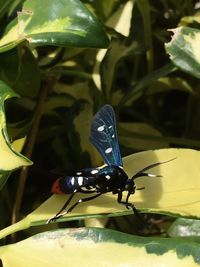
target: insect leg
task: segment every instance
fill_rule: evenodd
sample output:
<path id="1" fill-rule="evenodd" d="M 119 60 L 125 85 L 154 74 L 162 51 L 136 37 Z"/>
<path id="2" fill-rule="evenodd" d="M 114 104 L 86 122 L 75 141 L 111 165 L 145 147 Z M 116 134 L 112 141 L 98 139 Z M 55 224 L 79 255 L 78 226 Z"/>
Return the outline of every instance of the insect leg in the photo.
<path id="1" fill-rule="evenodd" d="M 55 216 L 56 218 L 54 219 L 57 219 L 64 216 L 65 215 L 70 212 L 79 204 L 83 202 L 86 202 L 94 199 L 100 196 L 101 195 L 103 194 L 101 193 L 99 193 L 95 195 L 90 197 L 80 199 L 76 202 L 66 211 L 62 213 L 57 216 Z"/>
<path id="2" fill-rule="evenodd" d="M 118 203 L 119 203 L 125 206 L 127 209 L 132 208 L 133 212 L 136 214 L 138 214 L 138 212 L 134 205 L 133 204 L 128 202 L 128 200 L 131 194 L 129 193 L 127 194 L 126 201 L 122 201 L 122 192 L 119 192 L 118 195 L 118 200 L 117 198 Z"/>
<path id="3" fill-rule="evenodd" d="M 119 192 L 118 195 L 118 199 L 117 199 L 119 203 L 125 205 L 125 206 L 128 210 L 130 207 L 133 211 L 136 217 L 137 217 L 144 227 L 149 227 L 146 224 L 145 220 L 144 219 L 134 205 L 134 204 L 128 202 L 129 196 L 130 198 L 131 193 L 128 192 L 126 199 L 126 201 L 122 201 L 122 192 Z"/>
<path id="4" fill-rule="evenodd" d="M 67 213 L 71 212 L 79 203 L 86 202 L 94 199 L 100 196 L 101 195 L 103 194 L 101 193 L 99 193 L 95 195 L 90 197 L 80 199 L 75 203 L 68 209 Z"/>
<path id="5" fill-rule="evenodd" d="M 59 216 L 62 212 L 69 204 L 77 191 L 78 190 L 74 190 L 74 191 L 67 200 L 63 206 L 58 212 L 55 216 L 49 219 L 48 219 L 47 223 L 48 225 L 51 221 L 55 221 L 58 217 L 59 219 Z"/>

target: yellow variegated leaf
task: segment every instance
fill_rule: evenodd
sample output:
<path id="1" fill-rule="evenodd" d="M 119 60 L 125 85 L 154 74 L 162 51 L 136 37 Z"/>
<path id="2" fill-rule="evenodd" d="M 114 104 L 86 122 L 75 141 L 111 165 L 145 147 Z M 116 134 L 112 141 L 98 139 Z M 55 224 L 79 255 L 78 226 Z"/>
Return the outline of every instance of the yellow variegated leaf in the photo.
<path id="1" fill-rule="evenodd" d="M 80 228 L 76 229 L 63 229 L 41 233 L 20 242 L 6 246 L 0 247 L 0 258 L 4 267 L 13 267 L 17 266 L 24 267 L 31 266 L 44 267 L 53 267 L 57 266 L 61 267 L 72 266 L 74 267 L 79 266 L 84 267 L 93 266 L 97 267 L 110 266 L 120 267 L 124 266 L 129 267 L 145 267 L 149 266 L 154 267 L 192 267 L 199 266 L 200 262 L 199 256 L 200 252 L 199 243 L 185 239 L 167 238 L 163 238 L 139 237 L 111 230 L 107 229 L 89 228 Z"/>
<path id="2" fill-rule="evenodd" d="M 142 177 L 137 179 L 136 183 L 137 187 L 145 187 L 145 189 L 136 191 L 134 195 L 131 195 L 130 200 L 140 211 L 174 215 L 175 216 L 195 217 L 200 218 L 200 166 L 198 163 L 200 160 L 200 152 L 195 150 L 187 149 L 161 149 L 159 150 L 137 153 L 124 158 L 124 169 L 130 177 L 142 169 L 150 164 L 175 159 L 169 162 L 164 163 L 148 172 L 163 176 L 161 177 Z M 101 196 L 95 200 L 78 205 L 75 209 L 60 220 L 64 221 L 92 217 L 119 216 L 132 213 L 132 211 L 117 203 L 117 196 L 110 193 Z M 34 225 L 44 224 L 50 217 L 54 216 L 63 205 L 69 196 L 66 195 L 53 195 L 38 208 L 17 224 L 0 231 L 0 238 L 1 238 L 13 232 L 27 228 Z M 77 193 L 74 201 L 86 196 Z"/>
<path id="3" fill-rule="evenodd" d="M 4 108 L 4 101 L 9 98 L 18 96 L 6 85 L 6 84 L 1 81 L 0 82 L 0 152 L 1 156 L 0 163 L 0 171 L 2 172 L 7 171 L 11 171 L 15 169 L 19 168 L 23 166 L 31 165 L 32 163 L 31 161 L 19 153 L 19 152 L 15 151 L 10 142 L 7 134 L 6 127 L 6 122 Z"/>

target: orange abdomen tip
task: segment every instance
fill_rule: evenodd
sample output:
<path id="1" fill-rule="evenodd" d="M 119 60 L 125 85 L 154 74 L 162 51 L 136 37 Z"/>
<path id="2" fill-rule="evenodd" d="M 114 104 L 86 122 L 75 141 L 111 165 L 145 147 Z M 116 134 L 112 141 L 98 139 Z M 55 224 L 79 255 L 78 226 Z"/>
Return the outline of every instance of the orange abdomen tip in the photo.
<path id="1" fill-rule="evenodd" d="M 61 190 L 59 180 L 61 179 L 57 179 L 53 184 L 51 190 L 52 193 L 55 194 L 63 194 L 63 192 Z"/>

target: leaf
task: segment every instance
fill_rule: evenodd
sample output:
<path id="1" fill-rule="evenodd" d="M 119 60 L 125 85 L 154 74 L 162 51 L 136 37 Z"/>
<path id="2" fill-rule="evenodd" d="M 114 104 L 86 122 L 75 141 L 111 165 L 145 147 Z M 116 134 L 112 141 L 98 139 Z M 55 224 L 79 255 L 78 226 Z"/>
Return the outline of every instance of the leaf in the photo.
<path id="1" fill-rule="evenodd" d="M 89 228 L 79 228 L 77 229 L 63 229 L 41 233 L 20 242 L 6 246 L 0 247 L 0 257 L 4 267 L 20 266 L 21 267 L 30 266 L 44 267 L 42 266 L 52 267 L 57 266 L 61 267 L 68 266 L 97 266 L 137 266 L 144 267 L 148 266 L 157 267 L 163 266 L 174 267 L 178 266 L 187 267 L 199 266 L 200 262 L 199 256 L 200 254 L 200 248 L 199 243 L 185 239 L 180 240 L 173 238 L 153 238 L 139 237 L 107 229 Z"/>
<path id="2" fill-rule="evenodd" d="M 165 147 L 168 147 L 168 144 L 166 142 L 162 141 L 158 138 L 156 137 L 162 137 L 161 133 L 151 126 L 145 123 L 119 123 L 119 136 L 120 144 L 130 149 L 140 150 L 157 149 Z"/>
<path id="3" fill-rule="evenodd" d="M 162 93 L 167 91 L 174 90 L 178 90 L 193 94 L 193 89 L 189 83 L 185 80 L 179 77 L 162 77 L 157 80 L 158 81 L 153 82 L 149 88 L 148 87 L 147 93 L 148 95 L 162 92 Z"/>
<path id="4" fill-rule="evenodd" d="M 14 149 L 11 144 L 8 137 L 6 129 L 6 124 L 4 106 L 4 101 L 9 98 L 18 96 L 6 85 L 6 84 L 1 81 L 0 82 L 0 152 L 1 156 L 0 163 L 0 174 L 1 172 L 0 181 L 0 189 L 1 189 L 8 177 L 10 172 L 23 166 L 27 166 L 32 164 L 32 162 Z M 5 173 L 6 179 L 4 176 Z"/>
<path id="5" fill-rule="evenodd" d="M 34 97 L 37 95 L 40 88 L 40 74 L 36 59 L 35 58 L 32 53 L 29 49 L 24 47 L 23 49 L 18 49 L 16 48 L 0 54 L 0 78 L 17 92 L 21 96 L 30 97 Z"/>
<path id="6" fill-rule="evenodd" d="M 95 84 L 99 91 L 100 90 L 101 92 L 102 88 L 101 82 L 100 69 L 101 63 L 103 59 L 107 52 L 107 50 L 105 49 L 100 49 L 97 54 L 96 57 L 95 65 L 94 65 L 92 77 Z"/>
<path id="7" fill-rule="evenodd" d="M 48 98 L 45 102 L 43 106 L 43 112 L 46 113 L 50 112 L 55 109 L 62 107 L 67 107 L 67 108 L 71 106 L 75 100 L 74 98 L 69 95 L 62 94 L 60 95 L 53 95 Z"/>
<path id="8" fill-rule="evenodd" d="M 200 30 L 194 28 L 186 27 L 178 27 L 178 28 L 171 30 L 174 34 L 171 41 L 165 45 L 166 50 L 169 55 L 173 63 L 183 71 L 188 73 L 196 77 L 196 78 L 200 78 L 200 45 L 199 47 L 200 39 Z"/>
<path id="9" fill-rule="evenodd" d="M 182 17 L 180 21 L 179 26 L 188 26 L 193 23 L 195 22 L 200 23 L 200 13 L 198 10 L 197 12 L 192 15 L 193 16 L 188 16 Z"/>
<path id="10" fill-rule="evenodd" d="M 119 33 L 127 37 L 129 36 L 131 25 L 132 11 L 134 4 L 135 1 L 134 0 L 130 0 L 125 3 L 125 4 L 120 6 L 115 13 L 110 16 L 105 25 L 114 29 Z"/>
<path id="11" fill-rule="evenodd" d="M 21 138 L 16 140 L 12 143 L 12 147 L 15 151 L 20 152 L 21 152 L 22 149 L 25 143 L 26 139 L 25 137 L 23 138 Z M 0 173 L 0 191 L 6 183 L 8 179 L 11 174 L 12 173 L 7 171 L 5 172 Z"/>
<path id="12" fill-rule="evenodd" d="M 113 80 L 114 80 L 115 72 L 120 61 L 138 49 L 138 46 L 136 42 L 133 42 L 130 46 L 126 46 L 124 43 L 120 42 L 117 41 L 117 39 L 113 39 L 110 47 L 105 54 L 105 50 L 100 50 L 97 55 L 97 60 L 94 69 L 93 80 L 94 78 L 95 83 L 100 90 L 103 90 L 108 100 L 109 98 L 110 100 L 111 95 Z"/>
<path id="13" fill-rule="evenodd" d="M 54 92 L 58 94 L 65 94 L 69 96 L 75 100 L 75 99 L 80 100 L 80 98 L 85 100 L 90 103 L 92 103 L 91 92 L 91 88 L 89 88 L 88 82 L 77 82 L 74 84 L 70 85 L 59 82 L 59 83 L 56 84 L 54 88 Z"/>
<path id="14" fill-rule="evenodd" d="M 2 18 L 5 13 L 6 13 L 8 9 L 10 4 L 11 4 L 12 0 L 5 0 L 7 1 L 3 0 L 0 0 L 0 18 Z"/>
<path id="15" fill-rule="evenodd" d="M 38 67 L 37 62 L 31 51 L 28 49 L 23 49 L 23 51 L 21 51 L 20 59 L 20 63 L 18 67 L 19 69 L 17 75 L 17 79 L 13 87 L 17 93 L 19 93 L 21 97 L 22 96 L 28 97 L 32 97 L 32 98 L 37 96 L 40 89 L 40 71 Z M 10 63 L 9 66 L 12 62 L 8 62 Z"/>
<path id="16" fill-rule="evenodd" d="M 80 142 L 81 148 L 83 152 L 88 152 L 90 155 L 91 161 L 93 164 L 97 164 L 97 162 L 102 162 L 102 159 L 101 161 L 100 156 L 96 149 L 90 144 L 88 138 L 90 132 L 92 117 L 93 119 L 93 109 L 91 105 L 87 103 L 84 103 L 83 107 L 80 112 L 78 116 L 76 116 L 73 123 L 74 123 L 76 131 L 77 131 L 80 137 Z"/>
<path id="17" fill-rule="evenodd" d="M 128 93 L 124 95 L 124 96 L 121 100 L 120 104 L 121 106 L 126 104 L 126 105 L 130 104 L 134 101 L 138 99 L 144 93 L 144 89 L 149 86 L 154 82 L 160 78 L 165 76 L 173 72 L 177 69 L 172 63 L 170 63 L 148 74 L 139 80 L 131 89 Z"/>
<path id="18" fill-rule="evenodd" d="M 156 167 L 148 172 L 162 175 L 162 178 L 152 178 L 142 177 L 136 180 L 136 187 L 145 187 L 145 190 L 136 190 L 135 194 L 130 196 L 130 200 L 141 212 L 165 214 L 175 216 L 193 217 L 200 218 L 200 197 L 199 179 L 200 166 L 196 163 L 200 161 L 200 152 L 195 150 L 187 149 L 162 149 L 158 150 L 142 152 L 134 154 L 124 158 L 124 169 L 131 178 L 136 172 L 153 163 L 166 161 L 175 158 L 174 160 Z M 116 196 L 111 193 L 108 193 L 88 203 L 81 203 L 75 210 L 58 220 L 64 221 L 94 217 L 119 216 L 133 213 L 122 205 L 118 204 Z M 53 195 L 39 207 L 18 223 L 10 226 L 0 231 L 0 238 L 19 230 L 25 229 L 31 226 L 44 224 L 50 217 L 54 216 L 67 200 L 68 195 Z M 78 193 L 73 200 L 76 201 L 85 196 Z"/>
<path id="19" fill-rule="evenodd" d="M 192 236 L 197 237 L 195 236 L 200 236 L 200 220 L 191 219 L 183 218 L 178 218 L 170 227 L 168 231 L 168 234 L 172 237 L 181 237 Z"/>
<path id="20" fill-rule="evenodd" d="M 86 1 L 90 3 L 87 3 L 87 5 L 90 5 L 93 10 L 94 8 L 96 14 L 97 13 L 99 17 L 100 15 L 100 17 L 102 21 L 106 19 L 107 19 L 112 12 L 113 8 L 115 7 L 117 2 L 119 1 L 117 0 L 108 0 L 104 1 L 100 0 L 96 0 L 94 1 Z"/>
<path id="21" fill-rule="evenodd" d="M 97 20 L 86 8 L 79 0 L 60 0 L 55 2 L 54 0 L 45 0 L 41 1 L 33 0 L 27 0 L 24 4 L 21 12 L 18 12 L 18 17 L 11 22 L 6 31 L 3 37 L 0 41 L 0 53 L 11 49 L 26 39 L 30 44 L 41 45 L 72 46 L 81 47 L 107 47 L 109 42 L 108 38 L 105 33 L 101 24 Z"/>

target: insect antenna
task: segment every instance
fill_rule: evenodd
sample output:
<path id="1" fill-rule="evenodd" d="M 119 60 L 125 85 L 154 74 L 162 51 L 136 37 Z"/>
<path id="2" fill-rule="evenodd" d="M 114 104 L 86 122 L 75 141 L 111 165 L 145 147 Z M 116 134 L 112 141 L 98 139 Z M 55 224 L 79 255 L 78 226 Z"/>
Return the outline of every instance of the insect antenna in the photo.
<path id="1" fill-rule="evenodd" d="M 166 161 L 154 163 L 150 165 L 147 166 L 135 174 L 131 179 L 131 180 L 135 180 L 136 178 L 144 176 L 153 177 L 162 177 L 162 175 L 160 175 L 148 173 L 146 171 L 162 164 L 167 163 L 176 159 L 177 158 L 173 158 L 171 159 Z"/>

